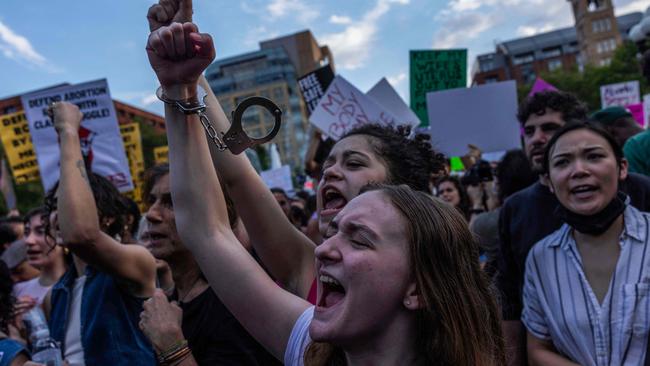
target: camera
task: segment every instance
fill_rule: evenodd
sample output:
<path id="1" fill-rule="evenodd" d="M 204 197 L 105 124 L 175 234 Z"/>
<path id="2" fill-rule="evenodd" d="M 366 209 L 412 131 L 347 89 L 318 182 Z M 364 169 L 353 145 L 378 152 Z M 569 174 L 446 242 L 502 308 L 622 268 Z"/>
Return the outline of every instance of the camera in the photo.
<path id="1" fill-rule="evenodd" d="M 482 160 L 472 166 L 464 175 L 461 179 L 461 183 L 466 186 L 473 185 L 477 185 L 483 182 L 492 181 L 493 179 L 492 167 L 488 161 Z"/>

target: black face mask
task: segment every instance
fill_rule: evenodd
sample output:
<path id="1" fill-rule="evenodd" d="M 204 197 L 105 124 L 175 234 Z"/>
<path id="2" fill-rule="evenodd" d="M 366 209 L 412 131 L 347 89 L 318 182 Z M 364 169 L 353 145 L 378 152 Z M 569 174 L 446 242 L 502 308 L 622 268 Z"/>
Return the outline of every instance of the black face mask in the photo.
<path id="1" fill-rule="evenodd" d="M 555 213 L 561 220 L 565 222 L 574 229 L 581 233 L 591 235 L 599 235 L 605 232 L 624 211 L 626 207 L 626 203 L 627 195 L 620 191 L 617 194 L 604 209 L 597 213 L 592 215 L 583 215 L 572 212 L 560 204 L 556 209 Z"/>

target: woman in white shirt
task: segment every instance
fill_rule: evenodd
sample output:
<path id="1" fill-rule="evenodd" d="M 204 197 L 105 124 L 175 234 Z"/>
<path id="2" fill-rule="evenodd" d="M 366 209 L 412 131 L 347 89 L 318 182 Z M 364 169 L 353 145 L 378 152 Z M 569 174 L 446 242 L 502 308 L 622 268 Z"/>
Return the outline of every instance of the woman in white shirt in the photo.
<path id="1" fill-rule="evenodd" d="M 463 218 L 450 206 L 425 194 L 403 187 L 382 186 L 353 198 L 338 214 L 328 228 L 325 241 L 315 251 L 318 279 L 318 299 L 316 307 L 277 286 L 241 246 L 231 231 L 222 192 L 209 153 L 208 144 L 197 114 L 183 114 L 172 104 L 167 104 L 165 111 L 170 152 L 172 197 L 178 231 L 183 241 L 193 253 L 215 292 L 234 315 L 255 338 L 287 365 L 372 364 L 502 365 L 505 361 L 496 305 L 488 289 L 486 279 L 479 267 L 477 246 Z M 147 47 L 150 62 L 160 81 L 164 96 L 170 100 L 189 100 L 196 97 L 198 77 L 214 58 L 214 47 L 208 34 L 200 34 L 193 23 L 174 23 L 151 32 Z"/>

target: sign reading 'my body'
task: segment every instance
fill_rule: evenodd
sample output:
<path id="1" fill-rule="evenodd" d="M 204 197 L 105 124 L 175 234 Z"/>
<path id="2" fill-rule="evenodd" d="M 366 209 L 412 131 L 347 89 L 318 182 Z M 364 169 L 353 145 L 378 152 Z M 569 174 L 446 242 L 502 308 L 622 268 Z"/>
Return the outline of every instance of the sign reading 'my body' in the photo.
<path id="1" fill-rule="evenodd" d="M 467 81 L 467 49 L 460 49 L 456 50 L 410 50 L 410 104 L 411 108 L 422 122 L 422 126 L 429 126 L 429 121 L 427 111 L 427 93 L 435 91 L 466 87 Z"/>
<path id="2" fill-rule="evenodd" d="M 356 127 L 367 124 L 374 123 L 385 125 L 397 125 L 399 121 L 389 112 L 343 78 L 338 75 L 331 84 L 310 117 L 310 122 L 321 131 L 325 135 L 335 140 L 339 139 L 347 132 Z"/>
<path id="3" fill-rule="evenodd" d="M 121 191 L 128 191 L 134 189 L 113 103 L 106 80 L 103 79 L 74 85 L 68 85 L 57 88 L 38 91 L 21 96 L 24 111 L 29 122 L 29 128 L 39 164 L 42 181 L 45 189 L 49 190 L 59 179 L 60 157 L 58 142 L 58 137 L 52 122 L 47 114 L 47 108 L 53 102 L 63 101 L 72 103 L 78 106 L 83 115 L 83 119 L 79 130 L 79 134 L 82 151 L 87 164 L 92 171 L 107 178 Z"/>
<path id="4" fill-rule="evenodd" d="M 334 73 L 330 65 L 328 64 L 298 79 L 298 83 L 309 114 L 311 114 L 331 83 L 334 79 Z"/>

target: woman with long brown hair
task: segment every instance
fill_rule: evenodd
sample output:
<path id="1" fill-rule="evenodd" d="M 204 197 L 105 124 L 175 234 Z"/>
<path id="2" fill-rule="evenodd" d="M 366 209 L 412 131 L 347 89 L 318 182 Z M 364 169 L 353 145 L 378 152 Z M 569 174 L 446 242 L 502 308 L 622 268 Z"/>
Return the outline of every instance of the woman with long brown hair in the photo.
<path id="1" fill-rule="evenodd" d="M 287 365 L 318 364 L 395 364 L 500 365 L 504 363 L 503 348 L 495 303 L 488 290 L 486 280 L 479 268 L 477 246 L 462 217 L 450 206 L 409 188 L 383 186 L 353 198 L 336 215 L 327 227 L 324 243 L 315 249 L 318 295 L 316 306 L 278 287 L 237 241 L 229 225 L 225 202 L 209 153 L 209 148 L 197 115 L 182 113 L 172 105 L 167 105 L 165 111 L 170 150 L 172 196 L 178 230 L 183 241 L 193 253 L 214 291 L 234 315 L 255 338 Z M 185 100 L 195 95 L 198 77 L 215 56 L 210 35 L 198 33 L 197 27 L 192 23 L 174 24 L 159 28 L 150 35 L 147 47 L 150 62 L 168 99 Z M 312 340 L 329 346 L 310 345 Z"/>

